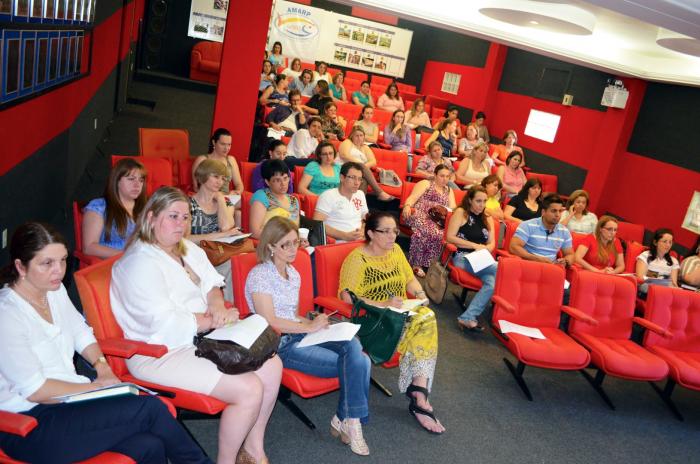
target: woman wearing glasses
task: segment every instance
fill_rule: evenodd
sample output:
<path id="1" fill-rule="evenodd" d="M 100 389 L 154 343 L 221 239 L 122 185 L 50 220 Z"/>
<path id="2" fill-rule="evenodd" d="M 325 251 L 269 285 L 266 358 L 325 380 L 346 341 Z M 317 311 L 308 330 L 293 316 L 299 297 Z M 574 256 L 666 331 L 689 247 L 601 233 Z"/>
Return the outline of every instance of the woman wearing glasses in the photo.
<path id="1" fill-rule="evenodd" d="M 588 234 L 576 250 L 575 255 L 575 263 L 588 271 L 611 274 L 618 274 L 623 272 L 625 268 L 624 258 L 622 246 L 620 240 L 615 237 L 618 229 L 618 222 L 615 218 L 606 215 L 601 217 L 595 227 L 594 234 Z"/>
<path id="2" fill-rule="evenodd" d="M 346 258 L 341 269 L 339 291 L 341 298 L 351 304 L 351 297 L 345 290 L 349 290 L 369 304 L 381 307 L 402 307 L 403 300 L 410 294 L 421 299 L 427 298 L 402 250 L 396 242 L 399 231 L 397 221 L 391 213 L 384 211 L 376 211 L 368 214 L 365 220 L 365 245 L 354 249 Z M 397 349 L 401 357 L 400 362 L 399 389 L 407 395 L 410 401 L 409 411 L 424 429 L 431 433 L 440 434 L 446 430 L 435 416 L 428 398 L 434 378 L 438 344 L 437 339 L 437 326 L 434 312 L 425 305 L 412 309 L 416 314 L 411 317 L 398 344 Z"/>
<path id="3" fill-rule="evenodd" d="M 362 423 L 367 421 L 369 413 L 368 400 L 370 373 L 370 362 L 357 337 L 347 341 L 328 342 L 300 349 L 298 345 L 305 335 L 326 328 L 329 323 L 327 315 L 321 314 L 311 321 L 298 315 L 299 292 L 301 284 L 300 275 L 292 264 L 296 257 L 300 243 L 297 225 L 288 219 L 279 216 L 269 220 L 262 231 L 256 252 L 259 264 L 252 269 L 246 278 L 245 295 L 248 305 L 255 312 L 263 316 L 274 329 L 282 334 L 278 353 L 285 367 L 323 378 L 339 377 L 340 386 L 339 400 L 336 412 L 331 421 L 331 434 L 350 446 L 353 452 L 360 455 L 369 455 L 369 450 L 362 433 Z"/>

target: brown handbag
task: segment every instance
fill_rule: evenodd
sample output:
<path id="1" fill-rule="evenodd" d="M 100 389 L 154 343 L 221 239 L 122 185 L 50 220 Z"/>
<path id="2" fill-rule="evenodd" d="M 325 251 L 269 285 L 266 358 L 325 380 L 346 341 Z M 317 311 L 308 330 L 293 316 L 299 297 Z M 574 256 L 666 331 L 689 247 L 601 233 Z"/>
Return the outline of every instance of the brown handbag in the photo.
<path id="1" fill-rule="evenodd" d="M 254 243 L 251 239 L 247 238 L 230 244 L 228 243 L 211 240 L 201 240 L 199 245 L 205 252 L 210 262 L 213 266 L 217 266 L 229 260 L 232 256 L 255 251 Z"/>

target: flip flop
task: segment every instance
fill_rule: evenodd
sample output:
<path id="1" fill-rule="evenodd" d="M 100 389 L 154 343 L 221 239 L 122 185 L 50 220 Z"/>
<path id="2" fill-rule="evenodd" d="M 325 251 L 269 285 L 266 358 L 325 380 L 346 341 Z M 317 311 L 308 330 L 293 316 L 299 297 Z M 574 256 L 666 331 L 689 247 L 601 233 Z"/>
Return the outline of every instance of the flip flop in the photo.
<path id="1" fill-rule="evenodd" d="M 472 327 L 466 324 L 468 323 L 460 319 L 457 320 L 459 327 L 465 330 L 466 330 L 474 332 L 482 332 L 484 331 L 484 327 L 477 322 L 477 325 L 476 325 Z"/>
<path id="2" fill-rule="evenodd" d="M 436 424 L 439 423 L 434 414 L 434 413 L 418 406 L 416 397 L 411 394 L 414 392 L 418 392 L 423 394 L 427 400 L 429 393 L 426 388 L 410 384 L 405 393 L 410 400 L 409 407 L 409 412 L 417 421 L 422 428 L 429 433 L 435 435 L 440 435 L 445 432 L 438 432 L 428 429 L 418 421 L 416 415 L 419 414 L 426 416 L 432 419 Z"/>

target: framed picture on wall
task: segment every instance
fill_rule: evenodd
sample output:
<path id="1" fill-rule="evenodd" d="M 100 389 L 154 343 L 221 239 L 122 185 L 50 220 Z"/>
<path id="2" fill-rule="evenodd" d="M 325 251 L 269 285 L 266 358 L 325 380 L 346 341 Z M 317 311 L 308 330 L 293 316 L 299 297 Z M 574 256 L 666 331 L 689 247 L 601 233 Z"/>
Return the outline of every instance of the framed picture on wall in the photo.
<path id="1" fill-rule="evenodd" d="M 36 35 L 37 42 L 36 65 L 36 73 L 34 86 L 35 90 L 41 90 L 47 86 L 48 78 L 48 61 L 47 63 L 49 52 L 49 31 L 38 31 Z"/>
<path id="2" fill-rule="evenodd" d="M 58 75 L 58 64 L 60 49 L 60 39 L 58 31 L 53 31 L 49 33 L 49 54 L 47 62 L 48 70 L 48 84 L 52 85 L 56 82 Z"/>
<path id="3" fill-rule="evenodd" d="M 700 191 L 695 191 L 692 198 L 682 225 L 683 228 L 700 235 Z"/>
<path id="4" fill-rule="evenodd" d="M 11 100 L 18 97 L 19 93 L 20 63 L 20 52 L 21 44 L 19 31 L 4 31 L 2 44 L 3 48 L 2 53 L 3 58 L 2 67 L 2 80 L 1 98 L 3 102 Z"/>
<path id="5" fill-rule="evenodd" d="M 21 64 L 20 71 L 20 90 L 19 95 L 22 96 L 32 93 L 34 90 L 33 85 L 34 87 L 36 60 L 36 31 L 21 31 L 21 56 L 20 60 Z"/>

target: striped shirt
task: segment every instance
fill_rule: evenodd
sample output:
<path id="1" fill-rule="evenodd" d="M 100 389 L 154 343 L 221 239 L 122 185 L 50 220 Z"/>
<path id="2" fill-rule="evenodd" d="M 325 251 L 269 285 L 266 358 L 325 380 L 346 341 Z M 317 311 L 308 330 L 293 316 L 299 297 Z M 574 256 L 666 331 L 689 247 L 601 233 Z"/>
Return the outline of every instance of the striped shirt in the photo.
<path id="1" fill-rule="evenodd" d="M 524 249 L 530 253 L 547 258 L 554 262 L 560 249 L 572 249 L 572 239 L 569 230 L 565 227 L 557 223 L 551 231 L 545 228 L 541 217 L 522 222 L 514 235 L 524 241 Z"/>

